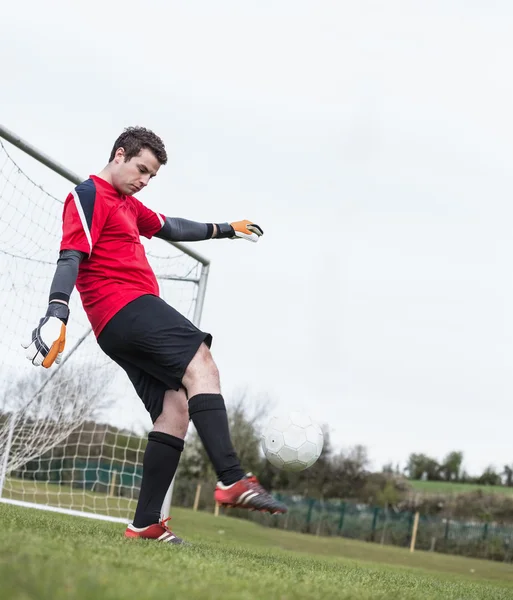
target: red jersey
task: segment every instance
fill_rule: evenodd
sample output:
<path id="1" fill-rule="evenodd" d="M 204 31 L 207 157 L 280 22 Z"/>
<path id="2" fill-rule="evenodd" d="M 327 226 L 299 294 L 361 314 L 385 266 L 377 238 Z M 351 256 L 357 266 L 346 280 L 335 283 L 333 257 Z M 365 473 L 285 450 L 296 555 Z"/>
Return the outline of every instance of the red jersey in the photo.
<path id="1" fill-rule="evenodd" d="M 161 229 L 165 221 L 164 216 L 149 209 L 134 197 L 121 195 L 107 181 L 92 175 L 88 180 L 77 186 L 66 198 L 63 213 L 63 234 L 60 250 L 76 250 L 86 253 L 87 257 L 80 264 L 76 287 L 96 337 L 111 318 L 128 303 L 145 294 L 159 295 L 159 287 L 155 276 L 148 262 L 144 248 L 140 240 L 140 235 L 150 238 Z"/>

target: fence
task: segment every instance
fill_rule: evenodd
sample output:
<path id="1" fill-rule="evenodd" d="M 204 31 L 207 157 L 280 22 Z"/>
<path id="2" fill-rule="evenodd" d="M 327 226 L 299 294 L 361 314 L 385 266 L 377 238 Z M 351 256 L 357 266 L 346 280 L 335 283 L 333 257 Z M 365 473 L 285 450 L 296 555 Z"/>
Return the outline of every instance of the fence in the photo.
<path id="1" fill-rule="evenodd" d="M 285 530 L 324 536 L 339 536 L 363 541 L 473 557 L 511 562 L 513 558 L 513 523 L 502 524 L 477 521 L 466 521 L 442 517 L 418 515 L 418 525 L 415 524 L 415 513 L 410 511 L 396 511 L 390 508 L 371 506 L 340 500 L 321 501 L 316 499 L 290 496 L 277 494 L 278 498 L 287 504 L 289 510 L 287 514 L 279 518 L 271 517 L 260 513 L 229 509 L 225 512 L 241 518 L 246 518 L 261 524 Z M 187 502 L 187 506 L 191 506 L 192 489 L 181 495 Z M 209 511 L 214 509 L 208 504 Z"/>

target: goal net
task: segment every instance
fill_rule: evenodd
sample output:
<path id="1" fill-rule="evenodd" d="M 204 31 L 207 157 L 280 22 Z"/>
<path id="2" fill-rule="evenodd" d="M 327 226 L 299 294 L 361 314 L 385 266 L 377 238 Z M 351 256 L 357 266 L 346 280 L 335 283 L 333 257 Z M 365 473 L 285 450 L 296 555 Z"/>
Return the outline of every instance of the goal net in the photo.
<path id="1" fill-rule="evenodd" d="M 34 368 L 26 359 L 21 345 L 44 313 L 58 255 L 63 201 L 73 185 L 20 150 L 0 138 L 0 494 L 1 500 L 43 505 L 127 521 L 133 513 L 141 482 L 141 463 L 151 422 L 124 373 L 102 353 L 97 345 L 77 292 L 72 295 L 65 353 L 63 363 L 50 369 Z M 190 319 L 198 321 L 207 273 L 207 262 L 159 239 L 147 245 L 149 260 L 158 278 L 162 297 Z"/>

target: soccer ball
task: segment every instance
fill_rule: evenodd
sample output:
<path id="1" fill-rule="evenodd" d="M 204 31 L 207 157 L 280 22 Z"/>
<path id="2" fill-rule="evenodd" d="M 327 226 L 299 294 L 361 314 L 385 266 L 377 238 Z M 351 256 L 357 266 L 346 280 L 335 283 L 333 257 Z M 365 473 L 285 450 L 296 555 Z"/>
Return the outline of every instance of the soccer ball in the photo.
<path id="1" fill-rule="evenodd" d="M 262 435 L 262 447 L 267 460 L 275 467 L 289 471 L 301 471 L 313 465 L 320 456 L 323 446 L 323 432 L 317 423 L 313 422 L 309 416 L 299 412 L 291 412 L 283 416 L 273 416 Z"/>

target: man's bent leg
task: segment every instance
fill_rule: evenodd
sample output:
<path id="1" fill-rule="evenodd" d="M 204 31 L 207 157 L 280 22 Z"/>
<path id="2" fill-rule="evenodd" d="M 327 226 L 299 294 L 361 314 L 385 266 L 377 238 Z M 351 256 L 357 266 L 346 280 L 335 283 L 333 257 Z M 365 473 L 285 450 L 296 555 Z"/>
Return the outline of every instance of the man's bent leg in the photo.
<path id="1" fill-rule="evenodd" d="M 244 472 L 231 442 L 227 414 L 223 397 L 220 393 L 219 373 L 207 346 L 202 344 L 187 368 L 182 381 L 189 394 L 189 415 L 194 424 L 219 480 L 225 485 L 230 485 L 244 478 Z"/>
<path id="2" fill-rule="evenodd" d="M 219 479 L 214 495 L 217 502 L 222 505 L 231 506 L 274 513 L 283 513 L 287 511 L 286 506 L 272 497 L 259 483 L 255 476 L 249 474 L 245 475 L 231 442 L 226 409 L 220 391 L 219 376 L 217 368 L 207 347 L 203 343 L 190 363 L 182 380 L 189 394 L 189 413 L 191 417 Z"/>
<path id="3" fill-rule="evenodd" d="M 165 393 L 162 412 L 155 422 L 153 431 L 148 434 L 148 441 L 143 460 L 143 472 L 140 493 L 133 524 L 137 528 L 142 528 L 160 521 L 163 501 L 176 471 L 184 444 L 184 438 L 189 422 L 186 393 L 183 388 L 178 391 L 169 390 Z"/>

